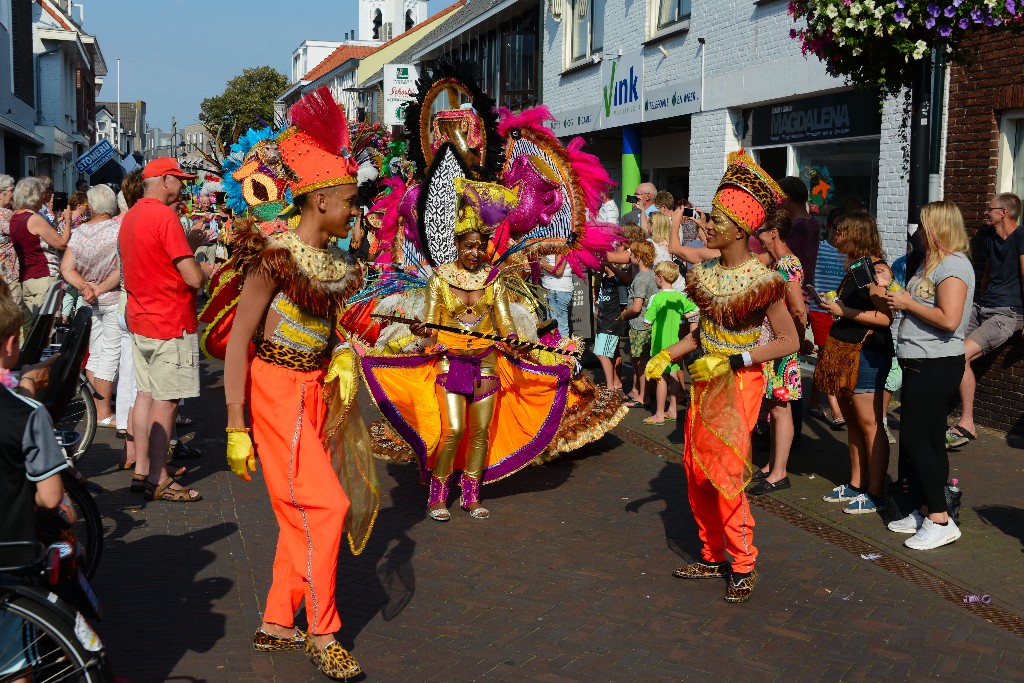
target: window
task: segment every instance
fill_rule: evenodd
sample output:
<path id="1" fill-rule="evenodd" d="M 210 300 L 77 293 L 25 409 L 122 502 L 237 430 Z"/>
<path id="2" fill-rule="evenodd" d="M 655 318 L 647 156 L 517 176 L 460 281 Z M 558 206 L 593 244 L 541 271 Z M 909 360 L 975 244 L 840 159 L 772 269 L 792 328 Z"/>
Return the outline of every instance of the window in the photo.
<path id="1" fill-rule="evenodd" d="M 691 12 L 691 0 L 653 0 L 655 6 L 653 14 L 656 18 L 656 23 L 653 27 L 655 33 L 678 23 L 689 19 Z"/>
<path id="2" fill-rule="evenodd" d="M 0 25 L 9 30 L 11 29 L 12 19 L 12 9 L 11 0 L 0 0 Z"/>
<path id="3" fill-rule="evenodd" d="M 1004 113 L 1001 122 L 997 184 L 997 192 L 1012 192 L 1020 197 L 1024 191 L 1024 109 Z"/>
<path id="4" fill-rule="evenodd" d="M 376 9 L 374 12 L 374 17 L 372 23 L 372 36 L 374 40 L 381 40 L 381 29 L 383 22 L 382 13 L 380 9 Z"/>
<path id="5" fill-rule="evenodd" d="M 601 51 L 603 47 L 603 41 L 605 10 L 606 0 L 570 0 L 571 11 L 568 15 L 568 22 L 566 26 L 568 39 L 568 62 L 572 64 L 584 60 Z"/>
<path id="6" fill-rule="evenodd" d="M 415 26 L 415 21 L 412 15 L 412 11 L 410 10 L 406 12 L 405 25 L 405 31 L 409 31 L 411 29 Z"/>

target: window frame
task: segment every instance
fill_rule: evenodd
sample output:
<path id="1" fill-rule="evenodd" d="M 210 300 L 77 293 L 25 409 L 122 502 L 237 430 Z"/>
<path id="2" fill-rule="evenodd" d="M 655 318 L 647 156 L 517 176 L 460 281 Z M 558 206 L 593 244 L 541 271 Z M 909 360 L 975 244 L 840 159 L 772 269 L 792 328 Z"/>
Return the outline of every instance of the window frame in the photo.
<path id="1" fill-rule="evenodd" d="M 594 5 L 600 2 L 602 14 L 607 15 L 607 0 L 564 0 L 565 8 L 562 15 L 565 29 L 563 43 L 563 57 L 564 71 L 568 71 L 578 67 L 585 66 L 589 63 L 599 63 L 603 57 L 604 41 L 605 16 L 602 16 L 601 25 L 602 32 L 600 44 L 595 50 L 594 45 Z M 574 39 L 578 20 L 576 9 L 578 2 L 588 2 L 588 10 L 587 19 L 588 23 L 587 38 L 587 46 L 583 57 L 574 57 Z"/>
<path id="2" fill-rule="evenodd" d="M 690 6 L 690 12 L 686 16 L 661 26 L 659 25 L 660 7 L 663 0 L 647 0 L 647 21 L 646 42 L 655 41 L 665 37 L 689 30 L 693 11 L 693 0 L 689 0 Z M 675 0 L 680 3 L 688 0 Z"/>
<path id="3" fill-rule="evenodd" d="M 996 193 L 1013 192 L 1014 170 L 1014 161 L 1024 166 L 1024 152 L 1019 159 L 1014 159 L 1013 148 L 1011 142 L 1017 135 L 1013 128 L 1019 123 L 1024 124 L 1024 109 L 1015 109 L 999 112 L 999 129 L 996 180 Z"/>

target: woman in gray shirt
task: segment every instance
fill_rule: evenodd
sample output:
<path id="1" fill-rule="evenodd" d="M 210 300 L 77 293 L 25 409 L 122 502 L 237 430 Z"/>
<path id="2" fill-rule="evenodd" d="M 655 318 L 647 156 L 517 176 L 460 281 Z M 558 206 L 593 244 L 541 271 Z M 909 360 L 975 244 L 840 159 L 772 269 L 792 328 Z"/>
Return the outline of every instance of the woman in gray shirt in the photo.
<path id="1" fill-rule="evenodd" d="M 944 489 L 949 473 L 949 462 L 945 445 L 946 409 L 964 374 L 964 341 L 975 284 L 974 269 L 968 257 L 969 243 L 960 211 L 952 201 L 927 203 L 921 210 L 921 223 L 927 250 L 924 263 L 908 283 L 907 289 L 886 293 L 891 309 L 906 311 L 897 332 L 896 353 L 903 372 L 900 454 L 909 458 L 911 491 L 920 507 L 905 518 L 889 523 L 888 528 L 897 533 L 913 534 L 904 544 L 911 549 L 926 550 L 955 542 L 962 534 L 948 514 Z"/>

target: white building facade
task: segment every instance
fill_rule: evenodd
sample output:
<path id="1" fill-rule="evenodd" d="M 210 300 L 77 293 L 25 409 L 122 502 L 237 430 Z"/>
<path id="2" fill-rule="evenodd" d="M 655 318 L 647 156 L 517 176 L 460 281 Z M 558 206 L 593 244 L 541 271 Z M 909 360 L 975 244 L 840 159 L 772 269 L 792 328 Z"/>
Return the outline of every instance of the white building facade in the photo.
<path id="1" fill-rule="evenodd" d="M 730 152 L 745 147 L 774 177 L 801 176 L 810 187 L 812 209 L 826 215 L 833 207 L 864 208 L 876 214 L 890 258 L 905 250 L 907 182 L 903 176 L 903 143 L 898 134 L 901 106 L 890 100 L 881 105 L 877 96 L 853 90 L 828 74 L 816 57 L 805 58 L 789 33 L 795 25 L 787 14 L 787 2 L 770 0 L 549 0 L 543 8 L 543 100 L 558 121 L 552 126 L 560 136 L 584 135 L 616 180 L 623 181 L 622 194 L 631 194 L 640 178 L 704 208 L 708 208 Z"/>

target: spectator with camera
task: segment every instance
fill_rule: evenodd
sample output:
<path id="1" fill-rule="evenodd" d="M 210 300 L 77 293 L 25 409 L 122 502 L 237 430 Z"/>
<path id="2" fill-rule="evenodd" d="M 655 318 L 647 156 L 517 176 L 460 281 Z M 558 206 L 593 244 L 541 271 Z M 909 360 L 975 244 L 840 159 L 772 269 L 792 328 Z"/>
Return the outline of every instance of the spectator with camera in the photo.
<path id="1" fill-rule="evenodd" d="M 836 248 L 845 256 L 848 272 L 841 283 L 835 300 L 823 300 L 819 305 L 836 319 L 815 368 L 814 381 L 820 391 L 837 397 L 842 413 L 846 417 L 851 468 L 849 484 L 840 484 L 822 498 L 827 502 L 846 503 L 844 513 L 865 514 L 879 512 L 887 506 L 884 488 L 889 462 L 889 444 L 883 430 L 883 394 L 894 351 L 891 331 L 892 315 L 885 294 L 893 275 L 886 261 L 875 218 L 866 212 L 860 211 L 847 214 L 837 223 Z"/>

